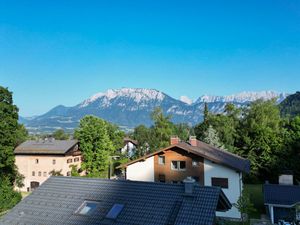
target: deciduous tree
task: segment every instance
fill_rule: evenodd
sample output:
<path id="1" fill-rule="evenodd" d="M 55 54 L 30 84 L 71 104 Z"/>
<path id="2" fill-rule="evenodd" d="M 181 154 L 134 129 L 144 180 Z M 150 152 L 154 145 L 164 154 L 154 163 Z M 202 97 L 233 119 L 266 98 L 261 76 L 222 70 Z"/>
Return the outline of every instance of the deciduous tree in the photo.
<path id="1" fill-rule="evenodd" d="M 107 177 L 108 173 L 109 163 L 109 158 L 115 150 L 113 143 L 110 139 L 107 129 L 107 122 L 99 118 L 92 116 L 86 116 L 80 120 L 79 126 L 75 132 L 75 137 L 79 140 L 82 153 L 84 160 L 82 163 L 82 169 L 86 171 L 87 176 L 94 177 Z"/>

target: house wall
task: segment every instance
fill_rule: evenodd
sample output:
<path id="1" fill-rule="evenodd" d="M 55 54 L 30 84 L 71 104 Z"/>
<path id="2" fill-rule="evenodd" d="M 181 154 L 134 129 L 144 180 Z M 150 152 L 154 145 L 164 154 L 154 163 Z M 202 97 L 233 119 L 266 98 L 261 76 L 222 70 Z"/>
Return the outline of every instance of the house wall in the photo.
<path id="1" fill-rule="evenodd" d="M 236 203 L 241 193 L 243 187 L 242 182 L 242 177 L 241 173 L 237 172 L 234 170 L 216 163 L 211 162 L 210 160 L 204 159 L 204 185 L 208 186 L 212 186 L 211 179 L 212 177 L 223 178 L 228 178 L 228 189 L 224 188 L 222 188 L 223 191 L 231 203 Z M 229 211 L 225 212 L 217 212 L 216 215 L 222 217 L 227 217 L 240 219 L 241 215 L 237 209 L 233 206 L 232 207 Z"/>
<path id="2" fill-rule="evenodd" d="M 53 170 L 60 171 L 63 176 L 67 176 L 67 173 L 71 171 L 70 165 L 77 165 L 78 168 L 80 168 L 81 162 L 81 155 L 74 156 L 70 155 L 67 156 L 63 155 L 16 155 L 15 158 L 16 159 L 15 163 L 18 169 L 19 173 L 25 177 L 23 182 L 25 186 L 19 189 L 21 191 L 30 191 L 30 184 L 32 181 L 39 182 L 39 186 L 50 177 L 49 172 Z M 67 159 L 72 159 L 72 163 L 67 163 Z M 80 161 L 74 162 L 75 157 Z M 57 160 L 55 164 L 53 164 L 53 160 Z M 32 173 L 34 171 L 35 175 L 34 177 Z M 36 159 L 38 159 L 38 163 L 36 163 Z M 39 176 L 39 172 L 41 172 L 41 176 Z"/>
<path id="3" fill-rule="evenodd" d="M 165 151 L 164 153 L 157 155 L 154 156 L 154 171 L 155 181 L 159 183 L 159 176 L 164 174 L 166 183 L 170 183 L 174 181 L 179 182 L 183 181 L 185 178 L 189 176 L 194 177 L 198 177 L 200 186 L 204 184 L 204 167 L 203 158 L 187 152 L 182 150 L 178 148 L 173 148 L 175 149 Z M 173 161 L 185 161 L 186 163 L 186 169 L 184 170 L 172 170 L 171 165 L 172 160 Z M 159 159 L 159 155 L 164 156 L 165 156 L 165 164 L 159 164 L 158 157 Z M 195 159 L 200 162 L 198 166 L 192 166 L 192 160 Z"/>
<path id="4" fill-rule="evenodd" d="M 121 148 L 121 152 L 122 154 L 126 154 L 128 157 L 132 157 L 134 154 L 136 150 L 136 146 L 132 143 L 131 142 L 127 142 L 124 146 L 125 147 Z"/>
<path id="5" fill-rule="evenodd" d="M 154 156 L 148 158 L 144 161 L 140 161 L 133 164 L 127 166 L 126 173 L 126 179 L 130 180 L 143 181 L 154 181 Z"/>

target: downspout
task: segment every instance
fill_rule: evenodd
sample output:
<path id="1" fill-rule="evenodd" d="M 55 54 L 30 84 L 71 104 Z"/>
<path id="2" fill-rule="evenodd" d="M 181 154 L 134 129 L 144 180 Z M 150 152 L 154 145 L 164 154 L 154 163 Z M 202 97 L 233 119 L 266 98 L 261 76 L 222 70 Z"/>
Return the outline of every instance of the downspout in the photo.
<path id="1" fill-rule="evenodd" d="M 239 172 L 239 187 L 240 199 L 242 195 L 242 179 L 241 172 Z M 244 219 L 242 217 L 242 213 L 240 212 L 241 219 Z"/>
<path id="2" fill-rule="evenodd" d="M 269 208 L 271 220 L 271 223 L 274 224 L 274 210 L 272 205 L 270 205 Z"/>

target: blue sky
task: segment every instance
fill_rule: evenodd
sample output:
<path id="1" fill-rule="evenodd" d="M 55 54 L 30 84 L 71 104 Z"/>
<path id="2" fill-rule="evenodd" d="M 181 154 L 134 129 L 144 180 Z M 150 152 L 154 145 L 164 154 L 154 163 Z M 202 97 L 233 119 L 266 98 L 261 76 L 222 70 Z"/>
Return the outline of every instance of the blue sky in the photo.
<path id="1" fill-rule="evenodd" d="M 14 98 L 22 116 L 41 114 L 60 103 L 71 107 L 95 93 L 103 91 L 109 88 L 132 87 L 154 88 L 162 91 L 178 99 L 182 94 L 194 99 L 203 94 L 224 95 L 245 91 L 273 90 L 292 93 L 300 89 L 300 1 L 296 0 L 262 0 L 185 1 L 142 1 L 82 1 L 70 0 L 32 1 L 0 0 L 0 85 L 7 87 L 14 92 Z"/>

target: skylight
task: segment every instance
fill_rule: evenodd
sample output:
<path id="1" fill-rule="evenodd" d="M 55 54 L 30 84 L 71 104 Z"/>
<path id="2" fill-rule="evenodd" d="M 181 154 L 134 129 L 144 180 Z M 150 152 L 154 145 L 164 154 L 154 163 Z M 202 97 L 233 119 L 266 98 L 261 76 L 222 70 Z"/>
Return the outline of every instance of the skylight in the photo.
<path id="1" fill-rule="evenodd" d="M 99 202 L 91 201 L 84 201 L 84 202 L 80 207 L 77 212 L 77 214 L 84 215 L 91 215 L 97 208 L 99 204 Z"/>
<path id="2" fill-rule="evenodd" d="M 124 205 L 122 204 L 114 204 L 108 213 L 107 212 L 106 218 L 112 219 L 116 219 L 117 217 L 120 213 L 124 207 Z"/>

